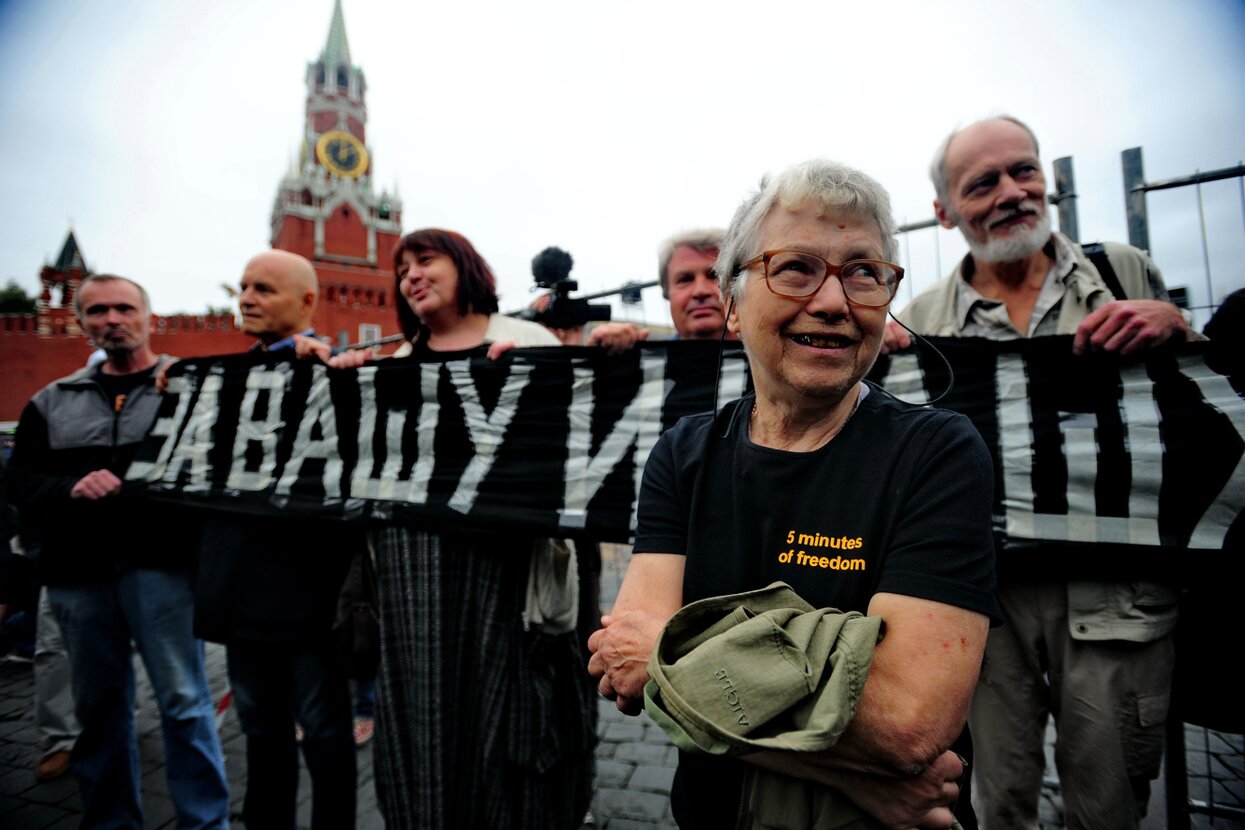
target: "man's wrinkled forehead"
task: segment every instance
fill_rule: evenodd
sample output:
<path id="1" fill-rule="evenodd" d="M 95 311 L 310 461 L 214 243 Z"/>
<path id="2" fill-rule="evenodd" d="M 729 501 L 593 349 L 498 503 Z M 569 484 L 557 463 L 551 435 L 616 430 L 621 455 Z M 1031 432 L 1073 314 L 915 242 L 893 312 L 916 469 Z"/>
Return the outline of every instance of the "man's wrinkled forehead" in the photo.
<path id="1" fill-rule="evenodd" d="M 679 245 L 673 253 L 667 266 L 667 275 L 672 276 L 678 273 L 699 272 L 707 269 L 711 269 L 719 254 L 719 249 L 715 247 L 702 248 L 690 245 Z"/>
<path id="2" fill-rule="evenodd" d="M 79 288 L 78 306 L 81 310 L 88 313 L 100 305 L 128 305 L 147 313 L 149 312 L 143 291 L 137 283 L 123 277 L 114 277 L 103 280 L 86 282 Z M 108 298 L 110 302 L 105 304 L 103 298 Z"/>
<path id="3" fill-rule="evenodd" d="M 248 262 L 244 269 L 241 279 L 246 283 L 262 282 L 272 284 L 281 283 L 281 271 L 272 260 L 257 257 Z"/>
<path id="4" fill-rule="evenodd" d="M 306 260 L 296 255 L 281 250 L 270 250 L 262 253 L 252 258 L 245 266 L 242 280 L 251 282 L 262 281 L 280 290 L 316 290 L 316 276 L 314 270 Z"/>
<path id="5" fill-rule="evenodd" d="M 1023 160 L 1040 161 L 1032 136 L 1021 125 L 1002 119 L 994 119 L 973 124 L 954 136 L 947 147 L 946 162 L 948 183 L 953 186 L 966 174 L 979 167 L 988 167 Z"/>

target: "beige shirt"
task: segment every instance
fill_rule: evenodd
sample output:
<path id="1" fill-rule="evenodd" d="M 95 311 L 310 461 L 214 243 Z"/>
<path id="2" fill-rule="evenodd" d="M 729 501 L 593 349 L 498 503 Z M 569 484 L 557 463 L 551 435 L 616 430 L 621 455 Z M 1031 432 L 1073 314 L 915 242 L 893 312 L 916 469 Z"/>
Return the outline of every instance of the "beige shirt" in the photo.
<path id="1" fill-rule="evenodd" d="M 1065 280 L 1077 264 L 1070 245 L 1062 236 L 1052 235 L 1051 245 L 1054 249 L 1054 261 L 1046 276 L 1030 317 L 1027 331 L 1022 331 L 1015 327 L 1008 314 L 1006 304 L 1001 300 L 983 297 L 965 278 L 956 281 L 956 308 L 962 336 L 984 338 L 994 340 L 1008 340 L 1057 334 L 1060 307 L 1066 290 Z"/>

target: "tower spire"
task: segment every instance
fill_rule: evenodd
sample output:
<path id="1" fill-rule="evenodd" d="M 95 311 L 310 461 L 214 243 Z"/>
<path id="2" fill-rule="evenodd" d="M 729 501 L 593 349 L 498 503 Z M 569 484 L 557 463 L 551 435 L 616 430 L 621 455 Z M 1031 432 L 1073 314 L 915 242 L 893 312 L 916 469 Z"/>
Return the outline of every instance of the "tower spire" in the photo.
<path id="1" fill-rule="evenodd" d="M 62 272 L 67 272 L 73 268 L 78 268 L 85 274 L 89 273 L 83 256 L 76 240 L 73 226 L 71 221 L 67 236 L 54 266 L 55 270 Z"/>
<path id="2" fill-rule="evenodd" d="M 321 61 L 327 66 L 352 66 L 342 9 L 341 0 L 335 0 L 334 12 L 325 46 L 321 56 Z"/>
<path id="3" fill-rule="evenodd" d="M 367 144 L 366 82 L 362 68 L 352 63 L 344 20 L 342 0 L 335 0 L 327 39 L 315 60 L 306 66 L 306 115 L 296 165 L 280 182 L 272 210 L 272 247 L 295 252 L 315 261 L 318 270 L 329 259 L 374 269 L 382 282 L 368 290 L 380 290 L 393 280 L 379 264 L 401 235 L 401 201 L 379 198 L 373 190 L 371 152 Z"/>

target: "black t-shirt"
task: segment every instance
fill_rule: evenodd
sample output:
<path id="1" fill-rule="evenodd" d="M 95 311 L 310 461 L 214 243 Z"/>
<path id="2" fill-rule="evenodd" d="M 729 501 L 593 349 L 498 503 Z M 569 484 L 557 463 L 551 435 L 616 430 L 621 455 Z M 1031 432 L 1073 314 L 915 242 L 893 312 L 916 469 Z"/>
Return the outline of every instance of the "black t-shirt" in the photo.
<path id="1" fill-rule="evenodd" d="M 101 387 L 114 412 L 120 412 L 126 398 L 133 390 L 150 382 L 156 369 L 156 364 L 146 369 L 136 372 L 121 375 L 107 374 L 97 368 L 95 378 Z"/>
<path id="2" fill-rule="evenodd" d="M 874 593 L 887 592 L 933 600 L 1000 618 L 994 595 L 995 557 L 991 527 L 992 463 L 983 441 L 966 417 L 946 411 L 908 406 L 872 387 L 842 431 L 824 447 L 803 454 L 756 446 L 747 436 L 752 397 L 724 407 L 716 417 L 707 414 L 685 418 L 661 437 L 646 465 L 639 500 L 636 552 L 686 554 L 683 602 L 757 588 L 781 579 L 812 605 L 865 613 Z M 682 754 L 671 803 L 682 827 L 733 826 L 743 773 L 738 763 Z"/>

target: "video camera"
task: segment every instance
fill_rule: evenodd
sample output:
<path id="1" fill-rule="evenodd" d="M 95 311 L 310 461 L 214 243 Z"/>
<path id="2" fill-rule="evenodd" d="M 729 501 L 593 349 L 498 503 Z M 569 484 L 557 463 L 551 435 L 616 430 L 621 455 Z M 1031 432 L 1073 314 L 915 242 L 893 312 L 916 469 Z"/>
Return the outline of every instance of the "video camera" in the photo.
<path id="1" fill-rule="evenodd" d="M 527 308 L 520 314 L 520 318 L 540 323 L 548 328 L 563 329 L 579 328 L 591 321 L 608 321 L 611 317 L 610 305 L 589 303 L 586 299 L 571 299 L 570 292 L 578 290 L 578 283 L 568 277 L 574 262 L 571 255 L 558 247 L 548 247 L 535 256 L 532 262 L 532 273 L 537 286 L 549 290 L 548 302 L 543 311 Z"/>

